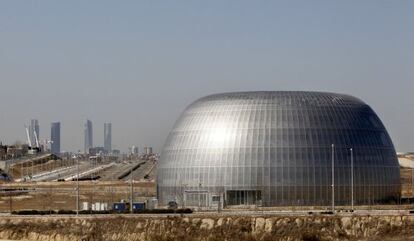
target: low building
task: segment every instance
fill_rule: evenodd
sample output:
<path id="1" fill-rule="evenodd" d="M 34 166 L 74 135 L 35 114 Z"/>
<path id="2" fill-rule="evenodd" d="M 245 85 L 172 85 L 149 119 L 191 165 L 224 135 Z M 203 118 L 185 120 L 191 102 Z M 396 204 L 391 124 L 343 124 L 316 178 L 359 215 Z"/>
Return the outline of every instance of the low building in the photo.
<path id="1" fill-rule="evenodd" d="M 5 146 L 1 144 L 0 145 L 0 160 L 5 160 L 7 155 L 7 146 Z"/>
<path id="2" fill-rule="evenodd" d="M 89 155 L 93 156 L 98 155 L 102 155 L 107 153 L 104 147 L 92 147 L 94 148 L 89 148 Z"/>

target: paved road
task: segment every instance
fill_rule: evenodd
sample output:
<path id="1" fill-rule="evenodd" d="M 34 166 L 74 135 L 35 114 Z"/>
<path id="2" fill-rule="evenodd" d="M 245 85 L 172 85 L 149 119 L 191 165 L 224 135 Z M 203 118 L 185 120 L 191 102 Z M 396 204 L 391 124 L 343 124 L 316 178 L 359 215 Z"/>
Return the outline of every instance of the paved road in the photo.
<path id="1" fill-rule="evenodd" d="M 136 161 L 131 161 L 127 162 L 117 163 L 112 167 L 111 168 L 99 173 L 100 179 L 98 180 L 103 181 L 108 181 L 119 180 L 120 177 L 125 176 L 120 180 L 129 180 L 130 178 L 130 174 L 128 173 L 131 169 L 135 169 L 133 172 L 134 181 L 135 180 L 145 179 L 143 178 L 146 176 L 153 166 L 152 161 L 138 160 L 134 160 Z"/>
<path id="2" fill-rule="evenodd" d="M 59 168 L 49 171 L 42 172 L 37 174 L 32 177 L 25 177 L 27 180 L 32 181 L 55 181 L 59 179 L 65 179 L 72 176 L 76 176 L 77 170 L 77 166 L 75 165 L 71 165 L 73 166 Z M 79 172 L 82 173 L 89 171 L 94 168 L 97 168 L 97 166 L 92 166 L 87 162 L 81 162 L 79 165 Z M 21 179 L 15 179 L 18 183 Z"/>
<path id="3" fill-rule="evenodd" d="M 110 181 L 119 180 L 118 177 L 119 177 L 124 173 L 132 168 L 132 167 L 137 164 L 134 162 L 124 162 L 120 163 L 117 163 L 112 167 L 98 174 L 101 178 L 98 180 L 103 181 Z"/>
<path id="4" fill-rule="evenodd" d="M 137 169 L 133 171 L 132 175 L 134 180 L 138 180 L 145 179 L 145 177 L 151 170 L 153 166 L 154 165 L 152 161 L 145 161 L 147 162 L 143 162 Z M 131 175 L 130 173 L 129 175 L 123 178 L 123 180 L 129 180 Z"/>

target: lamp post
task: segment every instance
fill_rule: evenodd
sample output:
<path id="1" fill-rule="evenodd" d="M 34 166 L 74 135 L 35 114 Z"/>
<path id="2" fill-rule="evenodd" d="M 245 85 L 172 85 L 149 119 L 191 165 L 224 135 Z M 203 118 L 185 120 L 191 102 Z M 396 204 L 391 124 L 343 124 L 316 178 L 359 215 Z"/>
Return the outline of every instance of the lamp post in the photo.
<path id="1" fill-rule="evenodd" d="M 201 209 L 201 185 L 202 185 L 200 180 L 198 191 L 198 202 L 199 212 Z"/>
<path id="2" fill-rule="evenodd" d="M 130 212 L 132 215 L 133 211 L 133 166 L 131 166 L 130 175 Z"/>
<path id="3" fill-rule="evenodd" d="M 94 202 L 95 187 L 94 184 L 94 173 L 93 171 L 90 175 L 90 181 L 92 185 L 92 194 L 90 199 L 91 203 L 91 206 Z M 91 170 L 94 170 L 95 166 L 94 161 L 94 159 L 89 158 L 89 165 Z M 95 205 L 95 209 L 96 211 L 96 207 Z"/>
<path id="4" fill-rule="evenodd" d="M 354 149 L 350 148 L 351 162 L 351 210 L 354 210 L 354 166 L 353 168 L 354 165 L 353 150 Z"/>
<path id="5" fill-rule="evenodd" d="M 186 194 L 187 184 L 182 184 L 182 208 L 184 209 L 186 205 Z"/>
<path id="6" fill-rule="evenodd" d="M 80 197 L 79 188 L 79 159 L 80 158 L 76 157 L 77 163 L 77 173 L 76 178 L 77 182 L 77 186 L 76 190 L 77 188 L 76 203 L 76 215 L 79 215 L 79 195 Z"/>
<path id="7" fill-rule="evenodd" d="M 334 162 L 335 158 L 334 157 L 335 152 L 334 148 L 335 148 L 334 144 L 331 145 L 332 159 L 332 166 L 331 164 L 332 168 L 332 212 L 335 212 L 335 186 L 334 188 L 335 182 L 335 176 L 334 173 L 335 175 L 334 167 L 335 169 Z"/>

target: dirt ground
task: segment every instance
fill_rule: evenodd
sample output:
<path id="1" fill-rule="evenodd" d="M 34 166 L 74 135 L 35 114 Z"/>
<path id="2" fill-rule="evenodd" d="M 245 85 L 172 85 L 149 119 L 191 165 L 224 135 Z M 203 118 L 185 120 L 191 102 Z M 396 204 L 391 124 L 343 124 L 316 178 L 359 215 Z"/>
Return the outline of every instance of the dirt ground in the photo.
<path id="1" fill-rule="evenodd" d="M 8 212 L 11 210 L 29 210 L 33 209 L 40 210 L 76 210 L 76 182 L 39 182 L 37 183 L 16 183 L 2 184 L 2 188 L 21 190 L 13 195 L 6 195 L 0 196 L 0 212 Z M 118 181 L 105 182 L 93 181 L 82 181 L 80 184 L 80 205 L 84 202 L 94 203 L 101 202 L 110 204 L 122 200 L 130 200 L 130 186 L 128 182 Z M 133 186 L 134 194 L 134 201 L 142 201 L 155 196 L 156 187 L 154 182 L 134 182 Z"/>
<path id="2" fill-rule="evenodd" d="M 401 182 L 402 196 L 405 197 L 414 197 L 414 182 L 413 177 L 414 179 L 414 173 L 412 169 L 406 168 L 400 168 Z"/>
<path id="3" fill-rule="evenodd" d="M 281 216 L 275 215 L 269 216 L 229 215 L 213 216 L 197 215 L 171 216 L 145 216 L 137 215 L 87 216 L 78 218 L 72 217 L 17 217 L 4 217 L 0 222 L 0 238 L 6 239 L 38 241 L 43 240 L 55 241 L 72 240 L 95 241 L 198 241 L 217 241 L 222 240 L 233 241 L 270 241 L 274 240 L 283 241 L 328 241 L 332 240 L 345 241 L 355 241 L 359 240 L 366 241 L 391 241 L 414 240 L 414 217 L 410 215 L 406 216 L 391 216 L 377 215 L 355 216 Z"/>

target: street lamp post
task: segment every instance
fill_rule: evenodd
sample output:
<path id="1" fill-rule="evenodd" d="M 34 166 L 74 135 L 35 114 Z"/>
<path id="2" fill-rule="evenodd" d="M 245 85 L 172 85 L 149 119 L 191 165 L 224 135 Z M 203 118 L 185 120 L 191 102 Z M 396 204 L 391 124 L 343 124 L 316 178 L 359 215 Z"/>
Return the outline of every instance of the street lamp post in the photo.
<path id="1" fill-rule="evenodd" d="M 130 175 L 130 212 L 132 215 L 133 211 L 133 166 L 131 166 Z"/>
<path id="2" fill-rule="evenodd" d="M 335 174 L 334 167 L 335 169 L 334 162 L 335 158 L 334 157 L 335 152 L 334 148 L 335 148 L 334 144 L 331 145 L 332 159 L 332 166 L 331 164 L 332 168 L 332 212 L 335 212 L 335 185 L 334 187 L 335 183 Z"/>
<path id="3" fill-rule="evenodd" d="M 187 184 L 182 184 L 183 189 L 182 192 L 182 208 L 184 209 L 186 205 L 186 192 Z"/>
<path id="4" fill-rule="evenodd" d="M 92 194 L 90 200 L 91 202 L 91 206 L 94 202 L 95 187 L 94 184 L 94 173 L 93 171 L 90 175 L 90 181 L 92 185 Z M 93 169 L 94 171 L 95 166 L 94 161 L 94 159 L 89 159 L 89 165 L 92 171 Z M 96 211 L 96 207 L 95 205 L 95 209 Z"/>
<path id="5" fill-rule="evenodd" d="M 198 202 L 199 212 L 201 209 L 201 185 L 202 185 L 200 181 L 198 191 Z"/>
<path id="6" fill-rule="evenodd" d="M 77 173 L 76 177 L 78 178 L 76 178 L 77 182 L 77 186 L 76 190 L 77 188 L 76 203 L 76 215 L 79 215 L 79 195 L 80 197 L 79 188 L 79 159 L 77 156 Z"/>
<path id="7" fill-rule="evenodd" d="M 353 150 L 354 149 L 350 148 L 351 162 L 351 210 L 354 210 L 354 165 Z"/>

